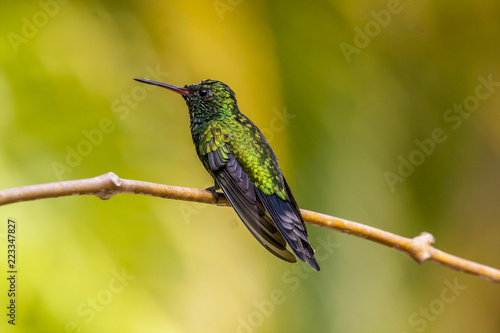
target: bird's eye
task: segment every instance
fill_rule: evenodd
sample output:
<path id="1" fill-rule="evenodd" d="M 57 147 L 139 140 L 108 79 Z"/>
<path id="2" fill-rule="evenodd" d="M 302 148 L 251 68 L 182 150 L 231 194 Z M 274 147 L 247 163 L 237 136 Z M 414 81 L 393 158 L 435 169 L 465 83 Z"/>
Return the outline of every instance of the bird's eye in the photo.
<path id="1" fill-rule="evenodd" d="M 199 92 L 199 96 L 203 98 L 204 96 L 205 98 L 208 94 L 208 90 L 206 89 L 201 89 Z"/>

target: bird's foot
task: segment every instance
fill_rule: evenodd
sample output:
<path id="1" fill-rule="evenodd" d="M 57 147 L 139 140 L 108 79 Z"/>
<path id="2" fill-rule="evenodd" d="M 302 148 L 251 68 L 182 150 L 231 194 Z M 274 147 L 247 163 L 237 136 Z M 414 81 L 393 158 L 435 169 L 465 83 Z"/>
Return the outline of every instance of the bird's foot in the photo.
<path id="1" fill-rule="evenodd" d="M 216 186 L 212 186 L 205 189 L 206 190 L 211 191 L 216 201 L 217 204 L 219 201 L 219 197 L 220 193 L 216 191 L 218 190 L 216 189 L 219 189 L 219 187 L 215 185 Z"/>

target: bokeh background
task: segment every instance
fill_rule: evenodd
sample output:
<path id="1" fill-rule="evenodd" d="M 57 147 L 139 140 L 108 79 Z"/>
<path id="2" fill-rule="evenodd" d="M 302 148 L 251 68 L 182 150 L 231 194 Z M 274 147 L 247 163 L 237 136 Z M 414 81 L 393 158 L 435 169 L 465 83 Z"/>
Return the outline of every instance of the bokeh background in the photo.
<path id="1" fill-rule="evenodd" d="M 189 132 L 187 107 L 178 95 L 136 83 L 132 78 L 151 78 L 181 86 L 208 78 L 222 80 L 235 89 L 240 107 L 265 133 L 279 158 L 300 207 L 353 220 L 409 237 L 426 230 L 436 236 L 438 249 L 500 268 L 500 86 L 500 3 L 496 1 L 256 1 L 234 0 L 194 1 L 69 1 L 44 0 L 2 2 L 0 13 L 0 188 L 93 177 L 113 170 L 120 177 L 203 189 L 212 183 L 196 156 Z M 18 314 L 15 328 L 6 323 L 7 283 L 4 277 L 0 283 L 2 330 L 21 332 L 482 332 L 500 332 L 500 286 L 429 263 L 420 266 L 400 252 L 367 241 L 310 225 L 310 239 L 321 255 L 321 273 L 315 273 L 303 264 L 290 265 L 273 257 L 256 242 L 231 209 L 131 195 L 119 195 L 105 202 L 93 197 L 69 197 L 8 205 L 0 209 L 1 277 L 6 269 L 6 222 L 10 216 L 18 222 Z M 442 133 L 440 142 L 428 143 L 436 129 Z M 425 156 L 416 142 L 428 142 Z M 417 167 L 401 166 L 412 157 Z M 471 111 L 453 111 L 465 103 Z M 491 81 L 487 88 L 481 80 Z"/>

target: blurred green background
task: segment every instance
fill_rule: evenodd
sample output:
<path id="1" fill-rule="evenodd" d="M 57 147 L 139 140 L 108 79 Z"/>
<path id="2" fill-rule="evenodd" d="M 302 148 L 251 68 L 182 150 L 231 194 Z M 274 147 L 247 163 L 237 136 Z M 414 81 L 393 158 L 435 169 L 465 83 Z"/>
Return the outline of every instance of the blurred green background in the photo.
<path id="1" fill-rule="evenodd" d="M 500 76 L 500 3 L 496 1 L 319 1 L 255 1 L 233 0 L 199 1 L 40 1 L 3 2 L 1 6 L 0 73 L 0 188 L 93 177 L 113 170 L 120 177 L 203 189 L 212 183 L 195 154 L 189 131 L 187 108 L 180 96 L 134 82 L 132 78 L 151 78 L 181 86 L 208 78 L 222 80 L 235 90 L 240 107 L 266 134 L 301 207 L 378 227 L 411 238 L 426 230 L 434 235 L 441 250 L 499 268 L 500 264 Z M 310 225 L 311 244 L 321 252 L 321 273 L 315 273 L 302 263 L 291 265 L 274 258 L 256 242 L 231 209 L 134 195 L 119 195 L 106 202 L 93 197 L 70 197 L 14 204 L 0 208 L 2 277 L 6 269 L 6 222 L 10 216 L 18 221 L 18 315 L 15 329 L 6 323 L 7 280 L 0 279 L 1 327 L 17 332 L 492 332 L 500 332 L 500 286 L 429 263 L 420 266 L 397 251 L 364 240 Z M 440 143 L 431 138 L 436 130 L 441 129 Z"/>

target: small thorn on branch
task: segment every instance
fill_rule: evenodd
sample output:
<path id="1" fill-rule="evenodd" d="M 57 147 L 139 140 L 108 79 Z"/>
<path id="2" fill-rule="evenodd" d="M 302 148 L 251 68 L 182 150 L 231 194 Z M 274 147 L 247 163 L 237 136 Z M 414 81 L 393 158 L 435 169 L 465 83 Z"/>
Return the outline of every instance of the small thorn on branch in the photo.
<path id="1" fill-rule="evenodd" d="M 107 173 L 99 176 L 92 179 L 99 183 L 103 184 L 101 188 L 98 192 L 94 193 L 95 196 L 103 200 L 107 200 L 111 198 L 115 195 L 121 192 L 120 190 L 121 184 L 121 180 L 116 174 L 112 172 Z"/>
<path id="2" fill-rule="evenodd" d="M 421 234 L 413 238 L 411 241 L 412 246 L 408 250 L 409 255 L 416 261 L 421 264 L 427 260 L 432 257 L 431 251 L 435 242 L 435 239 L 433 235 L 427 232 L 422 232 Z"/>

